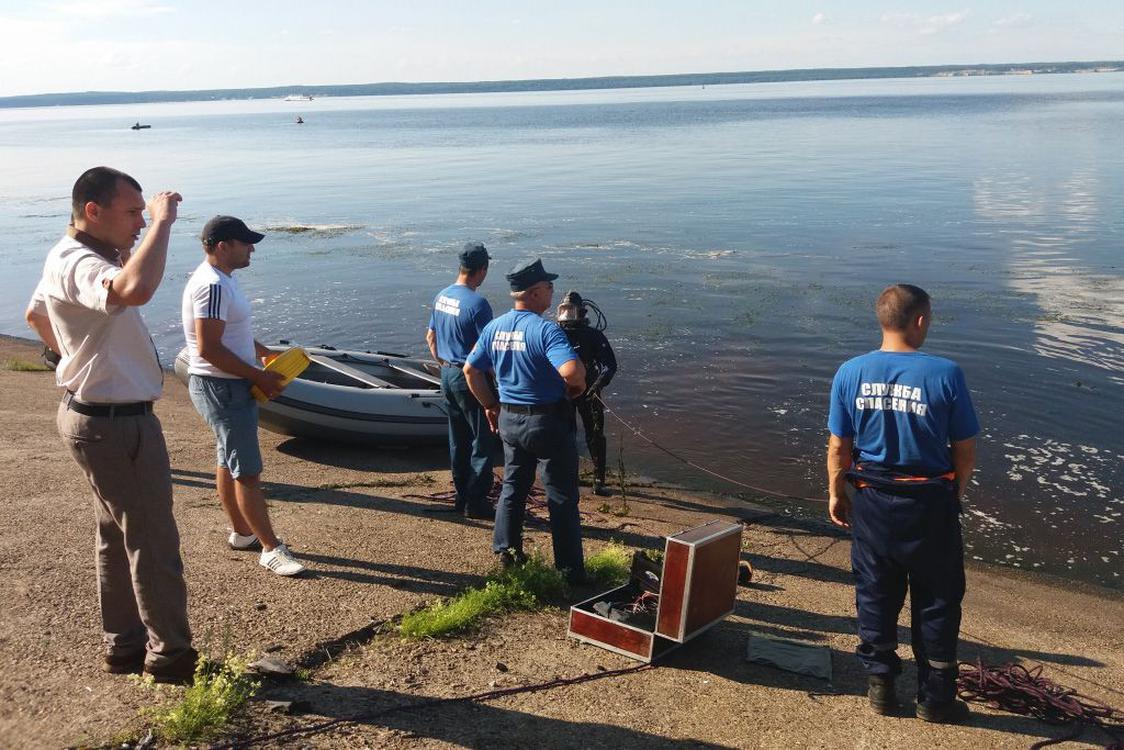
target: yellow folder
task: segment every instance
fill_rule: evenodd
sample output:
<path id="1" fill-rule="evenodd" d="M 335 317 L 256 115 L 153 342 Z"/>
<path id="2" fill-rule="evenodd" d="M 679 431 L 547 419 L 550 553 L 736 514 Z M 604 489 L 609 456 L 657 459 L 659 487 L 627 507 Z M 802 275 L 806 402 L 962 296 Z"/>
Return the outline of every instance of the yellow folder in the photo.
<path id="1" fill-rule="evenodd" d="M 307 368 L 311 362 L 306 352 L 301 347 L 293 347 L 272 358 L 265 366 L 266 370 L 280 373 L 283 377 L 282 384 L 287 385 Z M 252 396 L 260 402 L 264 402 L 268 400 L 263 392 L 255 385 L 251 389 Z"/>

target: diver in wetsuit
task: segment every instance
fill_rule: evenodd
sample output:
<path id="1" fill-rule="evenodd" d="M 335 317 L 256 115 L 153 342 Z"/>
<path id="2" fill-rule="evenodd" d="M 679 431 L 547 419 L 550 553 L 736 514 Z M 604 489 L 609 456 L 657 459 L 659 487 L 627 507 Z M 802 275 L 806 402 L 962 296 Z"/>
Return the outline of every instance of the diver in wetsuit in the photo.
<path id="1" fill-rule="evenodd" d="M 606 321 L 596 304 L 582 298 L 577 291 L 568 291 L 557 309 L 557 320 L 586 368 L 588 387 L 584 393 L 573 401 L 580 415 L 591 459 L 594 465 L 594 493 L 598 495 L 610 495 L 610 491 L 605 487 L 606 467 L 606 440 L 604 432 L 604 406 L 598 397 L 602 389 L 607 386 L 617 371 L 617 363 L 613 350 L 603 332 Z M 592 326 L 589 321 L 588 311 L 591 307 L 597 313 L 597 323 Z"/>

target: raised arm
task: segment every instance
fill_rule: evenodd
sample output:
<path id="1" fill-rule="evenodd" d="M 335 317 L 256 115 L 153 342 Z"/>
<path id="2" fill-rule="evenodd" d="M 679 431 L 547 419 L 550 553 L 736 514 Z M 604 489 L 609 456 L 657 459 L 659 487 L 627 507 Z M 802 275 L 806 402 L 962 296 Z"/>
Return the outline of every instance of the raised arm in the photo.
<path id="1" fill-rule="evenodd" d="M 149 204 L 151 225 L 140 246 L 129 258 L 121 271 L 112 279 L 105 282 L 108 288 L 107 302 L 112 305 L 141 306 L 151 300 L 163 278 L 171 227 L 177 217 L 178 204 L 182 199 L 179 193 L 166 191 L 155 194 Z"/>

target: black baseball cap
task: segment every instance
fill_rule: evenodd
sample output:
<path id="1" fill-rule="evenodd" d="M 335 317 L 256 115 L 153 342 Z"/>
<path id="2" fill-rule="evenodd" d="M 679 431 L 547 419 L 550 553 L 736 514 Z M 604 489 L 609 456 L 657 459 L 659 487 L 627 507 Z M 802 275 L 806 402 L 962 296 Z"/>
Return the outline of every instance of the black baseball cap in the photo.
<path id="1" fill-rule="evenodd" d="M 242 220 L 232 216 L 218 215 L 207 221 L 200 238 L 204 244 L 210 245 L 229 240 L 236 240 L 252 244 L 256 244 L 264 239 L 265 235 L 250 230 Z"/>
<path id="2" fill-rule="evenodd" d="M 460 266 L 466 269 L 473 270 L 477 270 L 486 266 L 491 258 L 482 242 L 469 242 L 464 245 L 459 257 Z"/>
<path id="3" fill-rule="evenodd" d="M 524 291 L 536 284 L 543 281 L 554 281 L 559 275 L 546 272 L 540 258 L 533 261 L 526 262 L 514 268 L 506 277 L 509 282 L 512 291 Z"/>

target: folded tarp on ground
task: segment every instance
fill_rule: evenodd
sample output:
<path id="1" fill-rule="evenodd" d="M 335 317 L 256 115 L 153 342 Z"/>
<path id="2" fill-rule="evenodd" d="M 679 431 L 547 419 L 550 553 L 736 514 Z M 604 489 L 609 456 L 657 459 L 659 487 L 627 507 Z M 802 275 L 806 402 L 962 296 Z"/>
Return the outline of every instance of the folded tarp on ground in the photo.
<path id="1" fill-rule="evenodd" d="M 751 630 L 747 650 L 747 660 L 752 663 L 767 665 L 798 674 L 806 675 L 829 681 L 832 675 L 830 649 L 825 646 L 821 646 L 797 640 L 770 636 Z"/>

